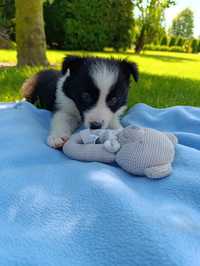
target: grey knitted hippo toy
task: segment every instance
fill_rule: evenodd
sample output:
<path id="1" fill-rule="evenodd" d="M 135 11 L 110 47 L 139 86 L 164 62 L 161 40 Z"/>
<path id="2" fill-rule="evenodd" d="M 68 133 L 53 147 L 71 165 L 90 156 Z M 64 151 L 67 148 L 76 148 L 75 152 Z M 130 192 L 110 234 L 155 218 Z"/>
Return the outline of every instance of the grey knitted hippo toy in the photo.
<path id="1" fill-rule="evenodd" d="M 122 168 L 133 175 L 142 176 L 146 176 L 149 178 L 162 178 L 169 175 L 172 171 L 172 167 L 171 165 L 174 159 L 175 153 L 175 146 L 178 142 L 175 135 L 168 133 L 163 133 L 153 129 L 147 128 L 143 128 L 132 126 L 130 126 L 120 130 L 84 130 L 78 133 L 74 134 L 64 146 L 63 150 L 66 155 L 71 158 L 83 161 L 95 161 L 107 163 L 111 163 L 115 162 Z"/>

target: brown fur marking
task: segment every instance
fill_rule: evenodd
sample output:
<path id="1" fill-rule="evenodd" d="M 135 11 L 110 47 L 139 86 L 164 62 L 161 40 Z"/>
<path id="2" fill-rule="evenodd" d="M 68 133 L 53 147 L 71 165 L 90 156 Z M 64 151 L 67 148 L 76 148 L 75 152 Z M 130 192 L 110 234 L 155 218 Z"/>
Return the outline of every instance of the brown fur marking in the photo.
<path id="1" fill-rule="evenodd" d="M 37 75 L 35 75 L 30 78 L 26 80 L 25 81 L 22 86 L 20 92 L 21 90 L 21 95 L 26 99 L 28 100 L 29 99 L 31 100 L 33 92 L 34 92 L 35 86 L 37 82 Z"/>

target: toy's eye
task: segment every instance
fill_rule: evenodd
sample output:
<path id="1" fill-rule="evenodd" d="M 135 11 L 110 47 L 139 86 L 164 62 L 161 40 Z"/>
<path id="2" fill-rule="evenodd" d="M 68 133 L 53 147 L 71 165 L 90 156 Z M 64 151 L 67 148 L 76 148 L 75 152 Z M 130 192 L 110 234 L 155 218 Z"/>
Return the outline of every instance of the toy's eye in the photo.
<path id="1" fill-rule="evenodd" d="M 117 97 L 115 97 L 111 98 L 108 102 L 109 107 L 110 106 L 114 106 L 117 102 L 118 101 Z"/>
<path id="2" fill-rule="evenodd" d="M 87 103 L 91 102 L 92 99 L 89 93 L 85 92 L 83 92 L 81 96 L 82 100 Z"/>

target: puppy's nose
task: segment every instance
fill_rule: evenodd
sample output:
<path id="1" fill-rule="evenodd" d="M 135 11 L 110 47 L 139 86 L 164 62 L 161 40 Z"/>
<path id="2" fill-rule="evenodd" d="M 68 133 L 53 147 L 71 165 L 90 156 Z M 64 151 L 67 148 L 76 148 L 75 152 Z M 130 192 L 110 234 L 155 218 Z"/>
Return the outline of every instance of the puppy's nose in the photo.
<path id="1" fill-rule="evenodd" d="M 101 129 L 102 127 L 102 123 L 96 122 L 91 122 L 90 125 L 90 129 L 94 129 L 92 130 L 97 129 Z"/>

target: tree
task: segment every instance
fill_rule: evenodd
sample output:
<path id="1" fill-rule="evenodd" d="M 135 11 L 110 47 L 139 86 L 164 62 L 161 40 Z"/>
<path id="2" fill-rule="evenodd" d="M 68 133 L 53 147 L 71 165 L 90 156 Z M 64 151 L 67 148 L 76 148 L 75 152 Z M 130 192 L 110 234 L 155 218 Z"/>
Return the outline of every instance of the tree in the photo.
<path id="1" fill-rule="evenodd" d="M 42 9 L 43 5 L 43 0 L 26 1 L 28 0 L 15 0 L 16 6 L 16 32 L 17 52 L 18 66 L 29 65 L 33 66 L 34 65 L 46 65 L 48 64 L 46 56 L 46 43 L 44 30 L 43 11 Z"/>
<path id="2" fill-rule="evenodd" d="M 136 8 L 139 15 L 137 22 L 140 27 L 140 30 L 138 35 L 136 39 L 135 50 L 136 53 L 140 53 L 142 50 L 145 44 L 147 44 L 153 42 L 157 37 L 162 28 L 162 22 L 164 18 L 164 13 L 165 9 L 169 8 L 175 2 L 172 0 L 136 0 L 135 3 Z"/>
<path id="3" fill-rule="evenodd" d="M 66 36 L 65 31 L 65 23 L 68 18 L 69 18 L 68 11 L 68 0 L 54 0 L 53 2 L 49 0 L 47 0 L 44 4 L 44 16 L 45 26 L 46 40 L 48 45 L 52 48 L 61 49 L 65 49 L 65 40 Z"/>
<path id="4" fill-rule="evenodd" d="M 111 0 L 110 3 L 109 12 L 107 15 L 107 35 L 109 38 L 109 43 L 107 44 L 109 47 L 113 47 L 115 50 L 119 50 L 120 48 L 127 49 L 125 48 L 130 48 L 132 42 L 132 38 L 133 24 L 134 23 L 133 16 L 133 4 L 131 0 Z"/>
<path id="5" fill-rule="evenodd" d="M 194 24 L 194 15 L 192 10 L 188 8 L 186 8 L 177 15 L 174 19 L 172 23 L 172 26 L 170 30 L 171 34 L 175 36 L 180 36 L 187 39 L 192 38 L 193 34 Z"/>
<path id="6" fill-rule="evenodd" d="M 88 0 L 75 0 L 71 1 L 67 1 L 67 18 L 64 22 L 65 36 L 65 49 L 82 50 L 95 50 L 100 51 L 107 45 L 109 36 L 107 34 L 107 23 L 106 23 L 109 10 L 109 1 L 105 0 L 92 0 L 94 1 Z"/>
<path id="7" fill-rule="evenodd" d="M 133 5 L 131 0 L 88 0 L 55 0 L 52 4 L 48 0 L 44 5 L 45 31 L 46 29 L 47 43 L 52 47 L 56 47 L 60 49 L 87 50 L 101 50 L 105 47 L 112 47 L 116 49 L 125 48 L 129 47 L 131 44 L 131 33 L 133 22 Z"/>

